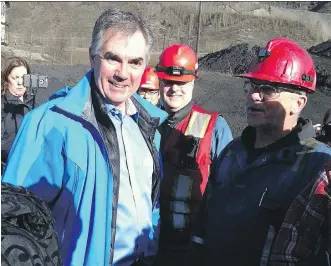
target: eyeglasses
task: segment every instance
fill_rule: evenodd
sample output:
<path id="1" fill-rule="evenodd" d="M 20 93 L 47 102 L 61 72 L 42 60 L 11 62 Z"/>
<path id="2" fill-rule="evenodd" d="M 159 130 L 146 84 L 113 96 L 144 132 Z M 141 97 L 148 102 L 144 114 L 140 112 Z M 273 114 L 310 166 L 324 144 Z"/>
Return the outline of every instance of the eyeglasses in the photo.
<path id="1" fill-rule="evenodd" d="M 144 95 L 153 96 L 159 93 L 159 90 L 144 90 L 143 88 L 139 88 L 138 93 L 140 95 Z"/>
<path id="2" fill-rule="evenodd" d="M 302 95 L 302 93 L 293 89 L 281 87 L 279 86 L 273 86 L 266 84 L 257 84 L 251 81 L 245 81 L 244 85 L 244 89 L 245 93 L 250 94 L 255 93 L 253 92 L 259 93 L 261 99 L 265 99 L 266 101 L 275 99 L 279 98 L 281 92 L 288 92 L 297 94 Z"/>
<path id="3" fill-rule="evenodd" d="M 180 87 L 184 87 L 186 85 L 190 83 L 191 82 L 185 82 L 177 81 L 169 80 L 159 79 L 159 81 L 163 86 L 167 86 L 168 87 L 176 85 Z"/>

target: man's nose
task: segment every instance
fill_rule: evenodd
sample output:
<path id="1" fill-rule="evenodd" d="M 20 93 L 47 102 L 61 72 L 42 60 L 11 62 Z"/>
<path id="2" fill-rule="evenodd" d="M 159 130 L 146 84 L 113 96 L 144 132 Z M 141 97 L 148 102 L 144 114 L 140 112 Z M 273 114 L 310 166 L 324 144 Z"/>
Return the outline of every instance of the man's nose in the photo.
<path id="1" fill-rule="evenodd" d="M 128 79 L 129 72 L 128 71 L 128 64 L 124 63 L 120 64 L 117 70 L 116 76 L 117 75 L 120 79 L 124 80 Z"/>
<path id="2" fill-rule="evenodd" d="M 180 90 L 180 86 L 176 85 L 178 84 L 173 84 L 172 89 L 171 87 L 172 91 L 174 91 L 175 92 Z"/>
<path id="3" fill-rule="evenodd" d="M 249 99 L 250 99 L 255 102 L 256 101 L 262 101 L 263 99 L 263 97 L 261 97 L 261 93 L 255 90 L 254 91 L 248 94 L 247 97 Z"/>

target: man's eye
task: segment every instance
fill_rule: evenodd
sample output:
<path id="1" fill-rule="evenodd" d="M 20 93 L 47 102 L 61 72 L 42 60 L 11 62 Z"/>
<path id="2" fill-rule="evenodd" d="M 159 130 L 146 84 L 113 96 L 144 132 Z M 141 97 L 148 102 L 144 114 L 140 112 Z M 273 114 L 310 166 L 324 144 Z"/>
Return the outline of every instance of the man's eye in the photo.
<path id="1" fill-rule="evenodd" d="M 105 53 L 103 57 L 104 57 L 105 60 L 110 61 L 118 61 L 118 58 L 114 55 L 110 53 Z"/>
<path id="2" fill-rule="evenodd" d="M 134 60 L 136 61 L 132 61 L 131 64 L 138 66 L 142 65 L 142 61 L 140 60 Z"/>
<path id="3" fill-rule="evenodd" d="M 111 55 L 105 55 L 104 58 L 108 61 L 113 61 L 117 59 L 113 56 Z"/>

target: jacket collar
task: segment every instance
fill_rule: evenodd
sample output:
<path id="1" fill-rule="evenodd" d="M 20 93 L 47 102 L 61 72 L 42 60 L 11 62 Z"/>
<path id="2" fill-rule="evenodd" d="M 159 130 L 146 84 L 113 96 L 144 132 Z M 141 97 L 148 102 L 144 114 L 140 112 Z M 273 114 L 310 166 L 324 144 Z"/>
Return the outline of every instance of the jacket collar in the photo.
<path id="1" fill-rule="evenodd" d="M 3 96 L 3 98 L 5 103 L 8 104 L 17 105 L 24 104 L 28 104 L 32 102 L 33 98 L 34 97 L 30 95 L 26 96 L 23 99 L 23 103 L 19 98 L 19 97 L 12 94 L 8 92 Z"/>
<path id="2" fill-rule="evenodd" d="M 312 121 L 308 119 L 299 118 L 297 125 L 291 132 L 282 138 L 267 146 L 268 147 L 261 148 L 261 150 L 267 150 L 271 151 L 278 150 L 293 144 L 304 140 L 310 138 L 316 137 L 315 131 L 312 124 Z M 255 136 L 256 132 L 254 127 L 248 126 L 244 130 L 241 136 L 242 141 L 244 145 L 247 150 L 254 150 Z"/>

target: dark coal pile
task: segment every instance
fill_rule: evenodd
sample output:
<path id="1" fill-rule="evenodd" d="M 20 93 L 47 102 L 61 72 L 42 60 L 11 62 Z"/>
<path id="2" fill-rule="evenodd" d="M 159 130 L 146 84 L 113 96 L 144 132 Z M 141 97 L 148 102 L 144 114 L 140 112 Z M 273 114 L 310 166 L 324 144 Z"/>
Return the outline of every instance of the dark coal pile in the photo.
<path id="1" fill-rule="evenodd" d="M 257 45 L 252 47 L 246 43 L 235 45 L 220 51 L 208 54 L 203 57 L 199 59 L 199 69 L 207 71 L 217 72 L 234 75 L 239 74 L 246 72 L 253 58 L 257 55 L 259 48 Z"/>
<path id="2" fill-rule="evenodd" d="M 309 49 L 308 50 L 311 54 L 320 56 L 327 57 L 331 59 L 331 39 L 327 41 L 322 43 L 315 46 L 313 46 Z"/>
<path id="3" fill-rule="evenodd" d="M 314 46 L 307 50 L 312 54 L 315 63 L 317 74 L 317 81 L 318 89 L 329 95 L 331 95 L 331 40 L 322 43 L 318 45 Z"/>
<path id="4" fill-rule="evenodd" d="M 252 59 L 257 55 L 259 47 L 257 46 L 251 47 L 246 43 L 239 44 L 220 51 L 208 54 L 203 57 L 199 60 L 200 69 L 206 71 L 217 72 L 225 74 L 230 74 L 234 75 L 243 73 L 247 71 Z M 311 53 L 315 63 L 317 74 L 317 89 L 331 96 L 331 40 L 318 45 L 311 47 L 308 51 Z"/>
<path id="5" fill-rule="evenodd" d="M 308 10 L 313 12 L 324 13 L 330 13 L 331 11 L 331 2 L 329 1 L 311 1 L 309 4 Z"/>
<path id="6" fill-rule="evenodd" d="M 315 64 L 317 75 L 317 85 L 318 89 L 326 94 L 331 96 L 331 59 L 326 57 L 322 57 L 313 55 L 312 57 L 313 57 Z"/>

